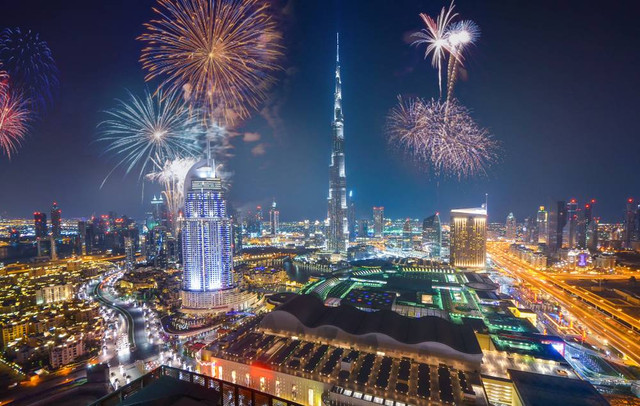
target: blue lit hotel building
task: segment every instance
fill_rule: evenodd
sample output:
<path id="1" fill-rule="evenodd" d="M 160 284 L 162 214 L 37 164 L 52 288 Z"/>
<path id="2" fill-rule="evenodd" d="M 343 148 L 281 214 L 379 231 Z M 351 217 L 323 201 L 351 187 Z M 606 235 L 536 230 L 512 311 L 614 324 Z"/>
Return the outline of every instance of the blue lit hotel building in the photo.
<path id="1" fill-rule="evenodd" d="M 227 215 L 226 202 L 224 198 L 221 179 L 216 175 L 215 168 L 205 159 L 194 165 L 187 174 L 185 181 L 185 208 L 182 226 L 183 274 L 182 307 L 183 311 L 208 312 L 215 311 L 241 310 L 249 306 L 251 295 L 238 291 L 233 282 L 232 231 L 231 219 Z"/>

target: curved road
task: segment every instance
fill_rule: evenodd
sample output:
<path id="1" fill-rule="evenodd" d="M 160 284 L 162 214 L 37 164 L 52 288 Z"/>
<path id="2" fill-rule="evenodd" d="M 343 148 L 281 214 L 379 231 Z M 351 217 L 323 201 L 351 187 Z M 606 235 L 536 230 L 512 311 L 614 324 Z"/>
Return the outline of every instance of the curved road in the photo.
<path id="1" fill-rule="evenodd" d="M 98 301 L 106 306 L 115 310 L 124 316 L 127 326 L 127 330 L 132 352 L 129 357 L 129 359 L 118 357 L 122 363 L 131 363 L 137 360 L 144 360 L 159 354 L 159 346 L 154 344 L 149 343 L 145 327 L 145 321 L 142 309 L 129 304 L 114 297 L 106 290 L 105 280 L 95 286 L 93 291 L 95 296 Z M 111 278 L 115 277 L 115 275 L 108 277 Z"/>

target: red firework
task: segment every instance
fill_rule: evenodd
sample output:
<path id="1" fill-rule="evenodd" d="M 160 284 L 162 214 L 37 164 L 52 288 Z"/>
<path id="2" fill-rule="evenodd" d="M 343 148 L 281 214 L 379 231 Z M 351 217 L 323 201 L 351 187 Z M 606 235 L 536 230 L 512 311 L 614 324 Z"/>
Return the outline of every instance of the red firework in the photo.
<path id="1" fill-rule="evenodd" d="M 0 151 L 10 159 L 12 155 L 16 153 L 26 135 L 31 117 L 28 108 L 27 100 L 18 93 L 13 91 L 10 86 L 9 78 L 6 72 L 0 71 Z"/>

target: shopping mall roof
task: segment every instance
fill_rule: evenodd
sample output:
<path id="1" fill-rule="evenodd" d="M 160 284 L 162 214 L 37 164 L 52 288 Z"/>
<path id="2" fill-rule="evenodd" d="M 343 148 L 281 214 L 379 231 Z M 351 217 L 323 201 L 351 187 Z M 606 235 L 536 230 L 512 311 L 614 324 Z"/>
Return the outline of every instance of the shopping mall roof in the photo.
<path id="1" fill-rule="evenodd" d="M 312 295 L 300 295 L 279 307 L 265 316 L 261 323 L 261 327 L 275 331 L 287 331 L 297 334 L 314 335 L 329 339 L 344 341 L 356 344 L 377 346 L 382 349 L 409 351 L 455 357 L 466 361 L 481 362 L 482 352 L 472 329 L 468 326 L 454 323 L 439 317 L 431 316 L 416 318 L 405 317 L 389 310 L 381 310 L 373 312 L 363 312 L 351 306 L 326 307 L 320 299 Z"/>

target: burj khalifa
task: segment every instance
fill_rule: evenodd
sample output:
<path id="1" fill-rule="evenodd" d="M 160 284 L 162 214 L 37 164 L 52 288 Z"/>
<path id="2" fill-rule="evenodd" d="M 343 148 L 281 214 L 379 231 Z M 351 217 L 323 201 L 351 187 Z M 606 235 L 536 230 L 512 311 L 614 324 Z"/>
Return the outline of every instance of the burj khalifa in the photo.
<path id="1" fill-rule="evenodd" d="M 334 104 L 334 115 L 332 125 L 332 144 L 331 163 L 329 169 L 328 223 L 327 242 L 327 250 L 333 253 L 346 254 L 348 243 L 348 219 L 344 143 L 344 120 L 342 108 L 341 80 L 340 73 L 339 48 L 339 35 L 337 35 L 336 62 Z"/>

